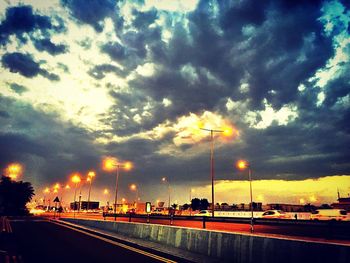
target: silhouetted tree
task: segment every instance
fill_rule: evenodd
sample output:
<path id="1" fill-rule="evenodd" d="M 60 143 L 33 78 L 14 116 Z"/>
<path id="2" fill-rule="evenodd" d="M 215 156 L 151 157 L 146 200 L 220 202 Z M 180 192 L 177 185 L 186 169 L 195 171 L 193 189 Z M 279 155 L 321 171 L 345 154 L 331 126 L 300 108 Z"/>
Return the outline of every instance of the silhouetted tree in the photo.
<path id="1" fill-rule="evenodd" d="M 238 205 L 236 204 L 232 204 L 232 207 L 231 205 L 232 210 L 238 210 Z"/>
<path id="2" fill-rule="evenodd" d="M 315 210 L 317 208 L 315 206 L 310 204 L 309 202 L 308 204 L 304 205 L 304 211 L 307 212 L 311 212 Z"/>
<path id="3" fill-rule="evenodd" d="M 201 205 L 200 199 L 196 198 L 195 198 L 191 200 L 191 206 L 192 210 L 199 210 L 200 208 L 200 203 Z"/>
<path id="4" fill-rule="evenodd" d="M 188 210 L 190 208 L 190 204 L 185 203 L 182 207 L 183 210 Z"/>
<path id="5" fill-rule="evenodd" d="M 2 176 L 0 183 L 0 215 L 24 215 L 28 213 L 26 206 L 27 203 L 31 201 L 31 200 L 34 195 L 34 190 L 31 184 L 32 183 L 20 181 L 18 182 L 12 180 L 8 177 Z"/>
<path id="6" fill-rule="evenodd" d="M 201 199 L 200 202 L 200 210 L 207 210 L 209 206 L 209 203 L 207 199 Z"/>

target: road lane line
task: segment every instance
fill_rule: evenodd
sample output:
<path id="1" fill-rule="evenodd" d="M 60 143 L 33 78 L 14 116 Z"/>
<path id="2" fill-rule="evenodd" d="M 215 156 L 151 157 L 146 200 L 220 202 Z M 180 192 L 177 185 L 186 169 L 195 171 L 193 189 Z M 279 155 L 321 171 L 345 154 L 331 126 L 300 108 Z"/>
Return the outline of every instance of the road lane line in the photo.
<path id="1" fill-rule="evenodd" d="M 8 233 L 12 233 L 12 228 L 10 222 L 10 221 L 7 217 L 6 220 L 7 225 Z"/>
<path id="2" fill-rule="evenodd" d="M 156 259 L 163 262 L 175 263 L 177 262 L 148 252 L 146 252 L 142 250 L 123 244 L 106 238 L 78 229 L 77 229 L 73 227 L 50 221 L 53 223 L 57 225 L 65 227 L 76 231 L 104 241 L 117 246 L 124 248 L 143 255 Z"/>

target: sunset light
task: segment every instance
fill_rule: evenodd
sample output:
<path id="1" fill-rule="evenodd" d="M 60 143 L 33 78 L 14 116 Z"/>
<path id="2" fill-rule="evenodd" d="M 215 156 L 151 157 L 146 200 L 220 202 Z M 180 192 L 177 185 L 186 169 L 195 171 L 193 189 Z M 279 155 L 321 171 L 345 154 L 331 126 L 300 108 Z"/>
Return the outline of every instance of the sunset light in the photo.
<path id="1" fill-rule="evenodd" d="M 190 252 L 198 253 L 194 261 L 245 261 L 254 262 L 291 261 L 295 263 L 327 260 L 331 262 L 349 261 L 342 248 L 350 242 L 350 167 L 350 0 L 294 1 L 220 0 L 122 0 L 5 0 L 0 2 L 0 228 L 8 239 L 0 249 L 0 261 L 47 262 L 106 262 L 187 261 Z M 175 232 L 177 249 L 190 249 L 193 239 L 179 234 L 182 228 L 191 228 L 191 237 L 219 235 L 226 238 L 195 238 L 195 250 L 170 256 L 173 250 L 159 243 L 159 248 L 124 251 L 114 240 L 137 248 L 136 239 L 151 236 L 158 240 L 173 240 Z M 133 231 L 133 242 L 122 241 Z M 112 237 L 118 231 L 118 241 Z"/>

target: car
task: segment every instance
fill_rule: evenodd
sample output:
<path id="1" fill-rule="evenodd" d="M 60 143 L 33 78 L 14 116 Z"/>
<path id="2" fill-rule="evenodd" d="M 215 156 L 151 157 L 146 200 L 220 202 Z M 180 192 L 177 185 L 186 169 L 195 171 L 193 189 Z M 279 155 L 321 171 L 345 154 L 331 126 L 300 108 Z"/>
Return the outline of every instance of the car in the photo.
<path id="1" fill-rule="evenodd" d="M 345 221 L 349 220 L 347 216 L 347 211 L 343 209 L 318 209 L 314 211 L 313 211 L 310 216 L 310 220 L 330 220 Z"/>
<path id="2" fill-rule="evenodd" d="M 211 212 L 207 210 L 202 210 L 197 213 L 193 215 L 195 216 L 211 216 Z"/>
<path id="3" fill-rule="evenodd" d="M 151 215 L 164 215 L 166 212 L 164 208 L 155 208 L 151 213 Z"/>
<path id="4" fill-rule="evenodd" d="M 136 213 L 136 209 L 132 208 L 133 209 L 129 209 L 126 213 L 126 214 L 131 215 L 135 215 Z"/>
<path id="5" fill-rule="evenodd" d="M 266 210 L 261 216 L 261 218 L 266 219 L 289 219 L 291 218 L 290 215 L 285 212 L 281 210 Z"/>

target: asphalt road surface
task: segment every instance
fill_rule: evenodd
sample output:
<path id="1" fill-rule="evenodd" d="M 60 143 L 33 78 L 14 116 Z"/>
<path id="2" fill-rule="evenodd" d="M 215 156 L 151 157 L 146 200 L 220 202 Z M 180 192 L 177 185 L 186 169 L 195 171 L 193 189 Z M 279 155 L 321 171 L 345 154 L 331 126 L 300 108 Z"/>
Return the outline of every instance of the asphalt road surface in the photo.
<path id="1" fill-rule="evenodd" d="M 29 263 L 76 262 L 90 263 L 127 262 L 164 262 L 179 261 L 174 256 L 161 254 L 155 255 L 154 251 L 150 252 L 143 251 L 138 248 L 131 248 L 114 240 L 107 240 L 83 233 L 54 223 L 37 220 L 36 221 L 30 220 L 25 221 L 21 220 L 17 221 L 11 221 L 14 242 L 16 242 L 17 258 L 20 258 L 15 262 Z"/>

